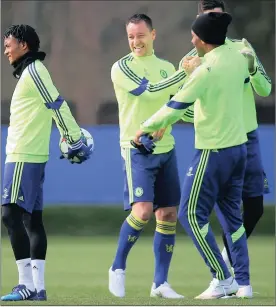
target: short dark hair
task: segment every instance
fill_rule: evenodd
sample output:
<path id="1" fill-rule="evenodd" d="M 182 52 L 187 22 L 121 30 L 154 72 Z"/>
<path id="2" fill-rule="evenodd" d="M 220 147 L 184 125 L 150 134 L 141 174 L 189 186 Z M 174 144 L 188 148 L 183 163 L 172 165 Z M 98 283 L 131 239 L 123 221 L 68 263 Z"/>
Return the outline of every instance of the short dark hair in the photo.
<path id="1" fill-rule="evenodd" d="M 216 8 L 221 8 L 224 13 L 225 11 L 225 5 L 224 1 L 220 0 L 201 0 L 198 5 L 198 7 L 199 13 L 208 10 L 212 10 Z"/>
<path id="2" fill-rule="evenodd" d="M 145 14 L 135 14 L 129 18 L 126 22 L 126 27 L 129 23 L 133 23 L 136 24 L 142 21 L 144 21 L 150 30 L 153 30 L 153 26 L 151 18 Z"/>
<path id="3" fill-rule="evenodd" d="M 13 25 L 6 30 L 4 34 L 4 39 L 10 37 L 8 36 L 12 36 L 18 40 L 18 42 L 25 42 L 27 45 L 30 51 L 34 51 L 36 52 L 39 50 L 40 46 L 40 40 L 35 30 L 35 29 L 28 25 L 21 24 L 19 25 Z"/>

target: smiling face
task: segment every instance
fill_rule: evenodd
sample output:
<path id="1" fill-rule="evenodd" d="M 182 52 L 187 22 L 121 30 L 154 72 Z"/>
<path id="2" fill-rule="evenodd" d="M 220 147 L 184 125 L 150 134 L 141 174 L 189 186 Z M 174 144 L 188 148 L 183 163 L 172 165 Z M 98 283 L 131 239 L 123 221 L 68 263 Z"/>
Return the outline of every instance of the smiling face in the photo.
<path id="1" fill-rule="evenodd" d="M 11 65 L 29 51 L 29 49 L 26 43 L 24 42 L 19 42 L 17 39 L 10 35 L 4 39 L 4 53 L 7 57 Z"/>
<path id="2" fill-rule="evenodd" d="M 155 29 L 150 29 L 147 25 L 145 21 L 141 21 L 137 23 L 134 23 L 130 22 L 126 27 L 126 29 L 128 37 L 129 46 L 131 50 L 135 55 L 140 57 L 145 56 L 151 55 L 153 52 L 153 40 L 154 42 L 156 36 L 156 32 Z"/>

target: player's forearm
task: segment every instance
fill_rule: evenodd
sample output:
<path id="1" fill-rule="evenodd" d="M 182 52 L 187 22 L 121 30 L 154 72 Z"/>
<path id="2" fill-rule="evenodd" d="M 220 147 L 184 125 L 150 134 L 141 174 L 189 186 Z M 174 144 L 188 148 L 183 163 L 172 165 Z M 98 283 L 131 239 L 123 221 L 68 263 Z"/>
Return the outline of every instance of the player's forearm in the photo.
<path id="1" fill-rule="evenodd" d="M 253 72 L 250 76 L 250 81 L 254 90 L 259 96 L 266 97 L 270 95 L 272 86 L 270 78 L 267 76 L 265 72 L 263 72 L 257 65 L 255 72 Z"/>
<path id="2" fill-rule="evenodd" d="M 171 76 L 156 83 L 149 82 L 147 85 L 147 91 L 150 93 L 169 91 L 170 94 L 174 94 L 178 91 L 179 87 L 183 85 L 186 81 L 187 79 L 187 75 L 183 69 L 179 69 L 172 75 Z"/>
<path id="3" fill-rule="evenodd" d="M 54 110 L 54 114 L 53 117 L 56 123 L 61 134 L 67 138 L 69 142 L 69 143 L 73 143 L 79 140 L 81 136 L 81 132 L 80 128 L 75 119 L 72 115 L 70 109 L 67 104 L 64 100 L 60 108 L 56 110 Z"/>
<path id="4" fill-rule="evenodd" d="M 192 106 L 186 109 L 185 108 L 185 112 L 181 118 L 183 121 L 187 122 L 194 123 L 194 105 L 192 105 Z"/>
<path id="5" fill-rule="evenodd" d="M 178 121 L 178 120 L 182 118 L 183 114 L 185 113 L 184 104 L 185 103 L 177 103 L 183 105 L 182 108 L 177 107 L 176 109 L 175 105 L 176 101 L 170 101 L 169 103 L 165 105 L 151 117 L 143 123 L 142 123 L 140 128 L 145 132 L 153 132 L 171 125 Z"/>
<path id="6" fill-rule="evenodd" d="M 138 96 L 143 95 L 143 97 L 149 99 L 149 100 L 154 99 L 154 100 L 158 99 L 159 96 L 163 96 L 165 91 L 166 92 L 171 95 L 174 95 L 179 89 L 186 81 L 187 80 L 187 76 L 184 70 L 180 69 L 181 70 L 176 71 L 173 75 L 159 82 L 155 83 L 150 82 L 145 78 L 142 79 L 138 87 L 128 92 L 133 95 Z M 154 92 L 154 96 L 152 95 Z"/>

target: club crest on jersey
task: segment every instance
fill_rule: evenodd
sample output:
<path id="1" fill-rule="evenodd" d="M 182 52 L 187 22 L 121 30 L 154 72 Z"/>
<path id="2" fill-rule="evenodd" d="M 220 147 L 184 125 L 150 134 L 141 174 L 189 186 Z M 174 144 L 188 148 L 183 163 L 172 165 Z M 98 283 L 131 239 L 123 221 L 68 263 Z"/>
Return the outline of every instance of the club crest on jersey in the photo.
<path id="1" fill-rule="evenodd" d="M 143 194 L 143 188 L 141 187 L 137 187 L 134 192 L 135 196 L 137 197 L 141 197 Z"/>
<path id="2" fill-rule="evenodd" d="M 167 78 L 168 76 L 166 71 L 161 69 L 160 71 L 160 75 L 164 78 Z"/>

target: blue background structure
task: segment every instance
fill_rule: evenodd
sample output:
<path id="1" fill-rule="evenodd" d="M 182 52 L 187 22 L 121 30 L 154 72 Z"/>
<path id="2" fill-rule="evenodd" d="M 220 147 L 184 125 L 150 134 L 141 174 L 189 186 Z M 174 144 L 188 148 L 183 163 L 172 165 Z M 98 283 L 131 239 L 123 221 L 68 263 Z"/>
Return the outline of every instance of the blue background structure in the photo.
<path id="1" fill-rule="evenodd" d="M 90 160 L 81 165 L 75 164 L 71 164 L 66 160 L 59 160 L 60 153 L 58 144 L 60 138 L 59 131 L 55 128 L 53 128 L 50 145 L 50 158 L 46 168 L 46 178 L 44 186 L 44 201 L 46 205 L 121 205 L 123 198 L 123 176 L 119 142 L 119 129 L 117 125 L 98 125 L 96 126 L 82 127 L 89 131 L 93 136 L 95 144 L 95 150 Z M 274 170 L 275 126 L 271 125 L 261 125 L 259 131 L 262 157 L 264 166 L 270 185 L 271 194 L 265 195 L 265 203 L 271 205 L 275 204 L 275 198 L 274 181 L 275 183 Z M 192 125 L 175 125 L 173 129 L 173 133 L 175 137 L 179 172 L 180 178 L 182 183 L 187 170 L 188 165 L 192 158 L 194 153 L 194 131 Z M 1 149 L 2 177 L 3 175 L 5 156 L 5 148 L 7 133 L 7 127 L 2 125 L 2 145 Z"/>

